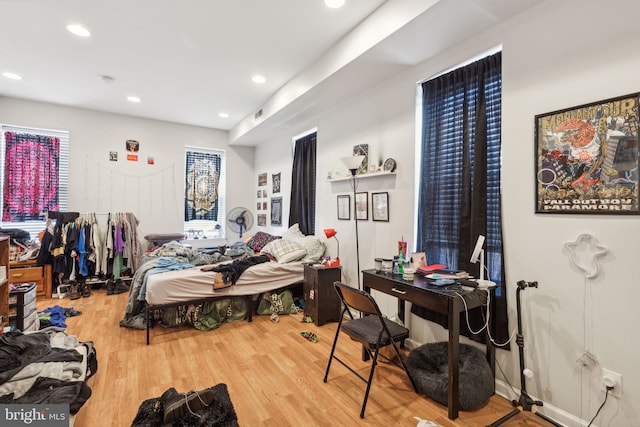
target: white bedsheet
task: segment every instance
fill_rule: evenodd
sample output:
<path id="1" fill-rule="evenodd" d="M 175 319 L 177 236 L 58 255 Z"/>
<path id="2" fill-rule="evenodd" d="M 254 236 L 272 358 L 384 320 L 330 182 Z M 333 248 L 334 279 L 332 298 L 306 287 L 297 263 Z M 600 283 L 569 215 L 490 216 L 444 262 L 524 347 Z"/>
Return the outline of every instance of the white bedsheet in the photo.
<path id="1" fill-rule="evenodd" d="M 213 285 L 216 273 L 211 271 L 202 271 L 200 266 L 188 269 L 172 271 L 152 275 L 147 278 L 146 300 L 149 305 L 157 305 L 177 303 L 194 299 L 221 296 L 238 296 L 253 295 L 271 291 L 292 284 L 302 282 L 304 274 L 304 264 L 300 262 L 281 264 L 277 262 L 267 262 L 252 266 L 243 272 L 235 285 L 226 288 L 214 290 Z"/>

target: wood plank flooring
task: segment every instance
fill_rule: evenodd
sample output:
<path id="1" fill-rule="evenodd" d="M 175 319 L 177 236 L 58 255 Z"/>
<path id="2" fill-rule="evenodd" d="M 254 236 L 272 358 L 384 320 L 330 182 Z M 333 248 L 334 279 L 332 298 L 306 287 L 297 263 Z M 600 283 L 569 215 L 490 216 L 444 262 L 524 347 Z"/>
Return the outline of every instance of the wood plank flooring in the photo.
<path id="1" fill-rule="evenodd" d="M 216 330 L 204 332 L 191 328 L 167 329 L 157 326 L 151 332 L 151 345 L 145 345 L 145 331 L 122 328 L 118 325 L 124 314 L 128 294 L 106 296 L 105 290 L 94 290 L 91 297 L 77 299 L 37 299 L 38 311 L 50 306 L 72 307 L 82 312 L 80 316 L 67 318 L 68 333 L 77 336 L 80 341 L 93 341 L 97 350 L 98 372 L 88 382 L 93 395 L 76 416 L 75 426 L 129 426 L 143 400 L 160 396 L 168 387 L 174 387 L 180 392 L 203 389 L 219 383 L 226 383 L 241 426 L 417 426 L 416 416 L 446 426 L 476 427 L 488 425 L 513 409 L 510 402 L 495 394 L 483 408 L 470 412 L 462 411 L 458 419 L 448 420 L 446 407 L 414 392 L 403 371 L 387 363 L 380 363 L 376 371 L 364 420 L 358 417 L 366 385 L 338 363 L 333 363 L 327 384 L 322 382 L 337 323 L 330 323 L 319 327 L 301 322 L 302 315 L 281 316 L 278 323 L 271 322 L 268 316 L 254 316 L 253 322 L 224 323 Z M 343 336 L 337 346 L 343 358 L 368 372 L 368 364 L 360 360 L 360 346 Z M 503 426 L 549 426 L 542 419 L 530 413 L 521 413 Z M 299 335 L 304 329 L 316 333 L 320 342 L 311 343 Z"/>

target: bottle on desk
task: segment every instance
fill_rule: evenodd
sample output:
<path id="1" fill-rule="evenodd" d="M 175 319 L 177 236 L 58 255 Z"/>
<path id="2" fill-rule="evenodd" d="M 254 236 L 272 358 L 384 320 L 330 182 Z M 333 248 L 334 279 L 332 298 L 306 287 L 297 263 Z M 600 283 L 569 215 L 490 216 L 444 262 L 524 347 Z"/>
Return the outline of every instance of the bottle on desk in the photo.
<path id="1" fill-rule="evenodd" d="M 404 271 L 404 261 L 405 263 L 403 251 L 400 251 L 398 258 L 398 274 L 403 275 Z"/>

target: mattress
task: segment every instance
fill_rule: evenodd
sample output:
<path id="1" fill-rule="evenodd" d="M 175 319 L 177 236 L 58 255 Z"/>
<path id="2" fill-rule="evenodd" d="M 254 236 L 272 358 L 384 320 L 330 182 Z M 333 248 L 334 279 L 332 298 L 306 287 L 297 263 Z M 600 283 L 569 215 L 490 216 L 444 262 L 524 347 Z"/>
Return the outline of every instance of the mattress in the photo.
<path id="1" fill-rule="evenodd" d="M 149 305 L 175 304 L 180 302 L 203 298 L 215 297 L 255 295 L 281 288 L 293 284 L 302 282 L 304 275 L 304 264 L 300 262 L 285 263 L 283 264 L 272 261 L 254 265 L 244 271 L 238 279 L 235 285 L 226 288 L 213 290 L 213 284 L 217 273 L 212 271 L 203 271 L 201 266 L 186 269 L 165 272 L 147 277 L 146 300 Z"/>

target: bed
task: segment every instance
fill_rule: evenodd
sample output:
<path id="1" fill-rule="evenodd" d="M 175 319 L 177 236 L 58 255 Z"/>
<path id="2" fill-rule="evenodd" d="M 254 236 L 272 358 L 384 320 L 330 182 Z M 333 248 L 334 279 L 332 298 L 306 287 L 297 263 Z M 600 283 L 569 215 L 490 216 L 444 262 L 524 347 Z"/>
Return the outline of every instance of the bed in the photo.
<path id="1" fill-rule="evenodd" d="M 151 256 L 135 274 L 124 319 L 120 325 L 134 329 L 146 329 L 147 344 L 151 343 L 149 329 L 153 326 L 154 319 L 162 318 L 162 311 L 181 307 L 184 314 L 188 311 L 185 307 L 226 299 L 243 299 L 246 309 L 246 320 L 251 321 L 255 302 L 260 295 L 302 285 L 304 275 L 304 263 L 318 263 L 324 254 L 325 244 L 314 236 L 303 236 L 296 223 L 281 238 L 261 232 L 257 233 L 246 242 L 247 250 L 234 258 L 217 253 L 217 257 L 204 256 L 197 250 L 181 248 L 177 242 L 168 243 L 159 248 L 165 264 L 169 265 L 169 271 L 158 271 L 159 258 Z M 228 268 L 248 262 L 250 266 L 243 267 L 240 274 L 227 276 Z M 166 253 L 176 253 L 168 258 Z"/>

